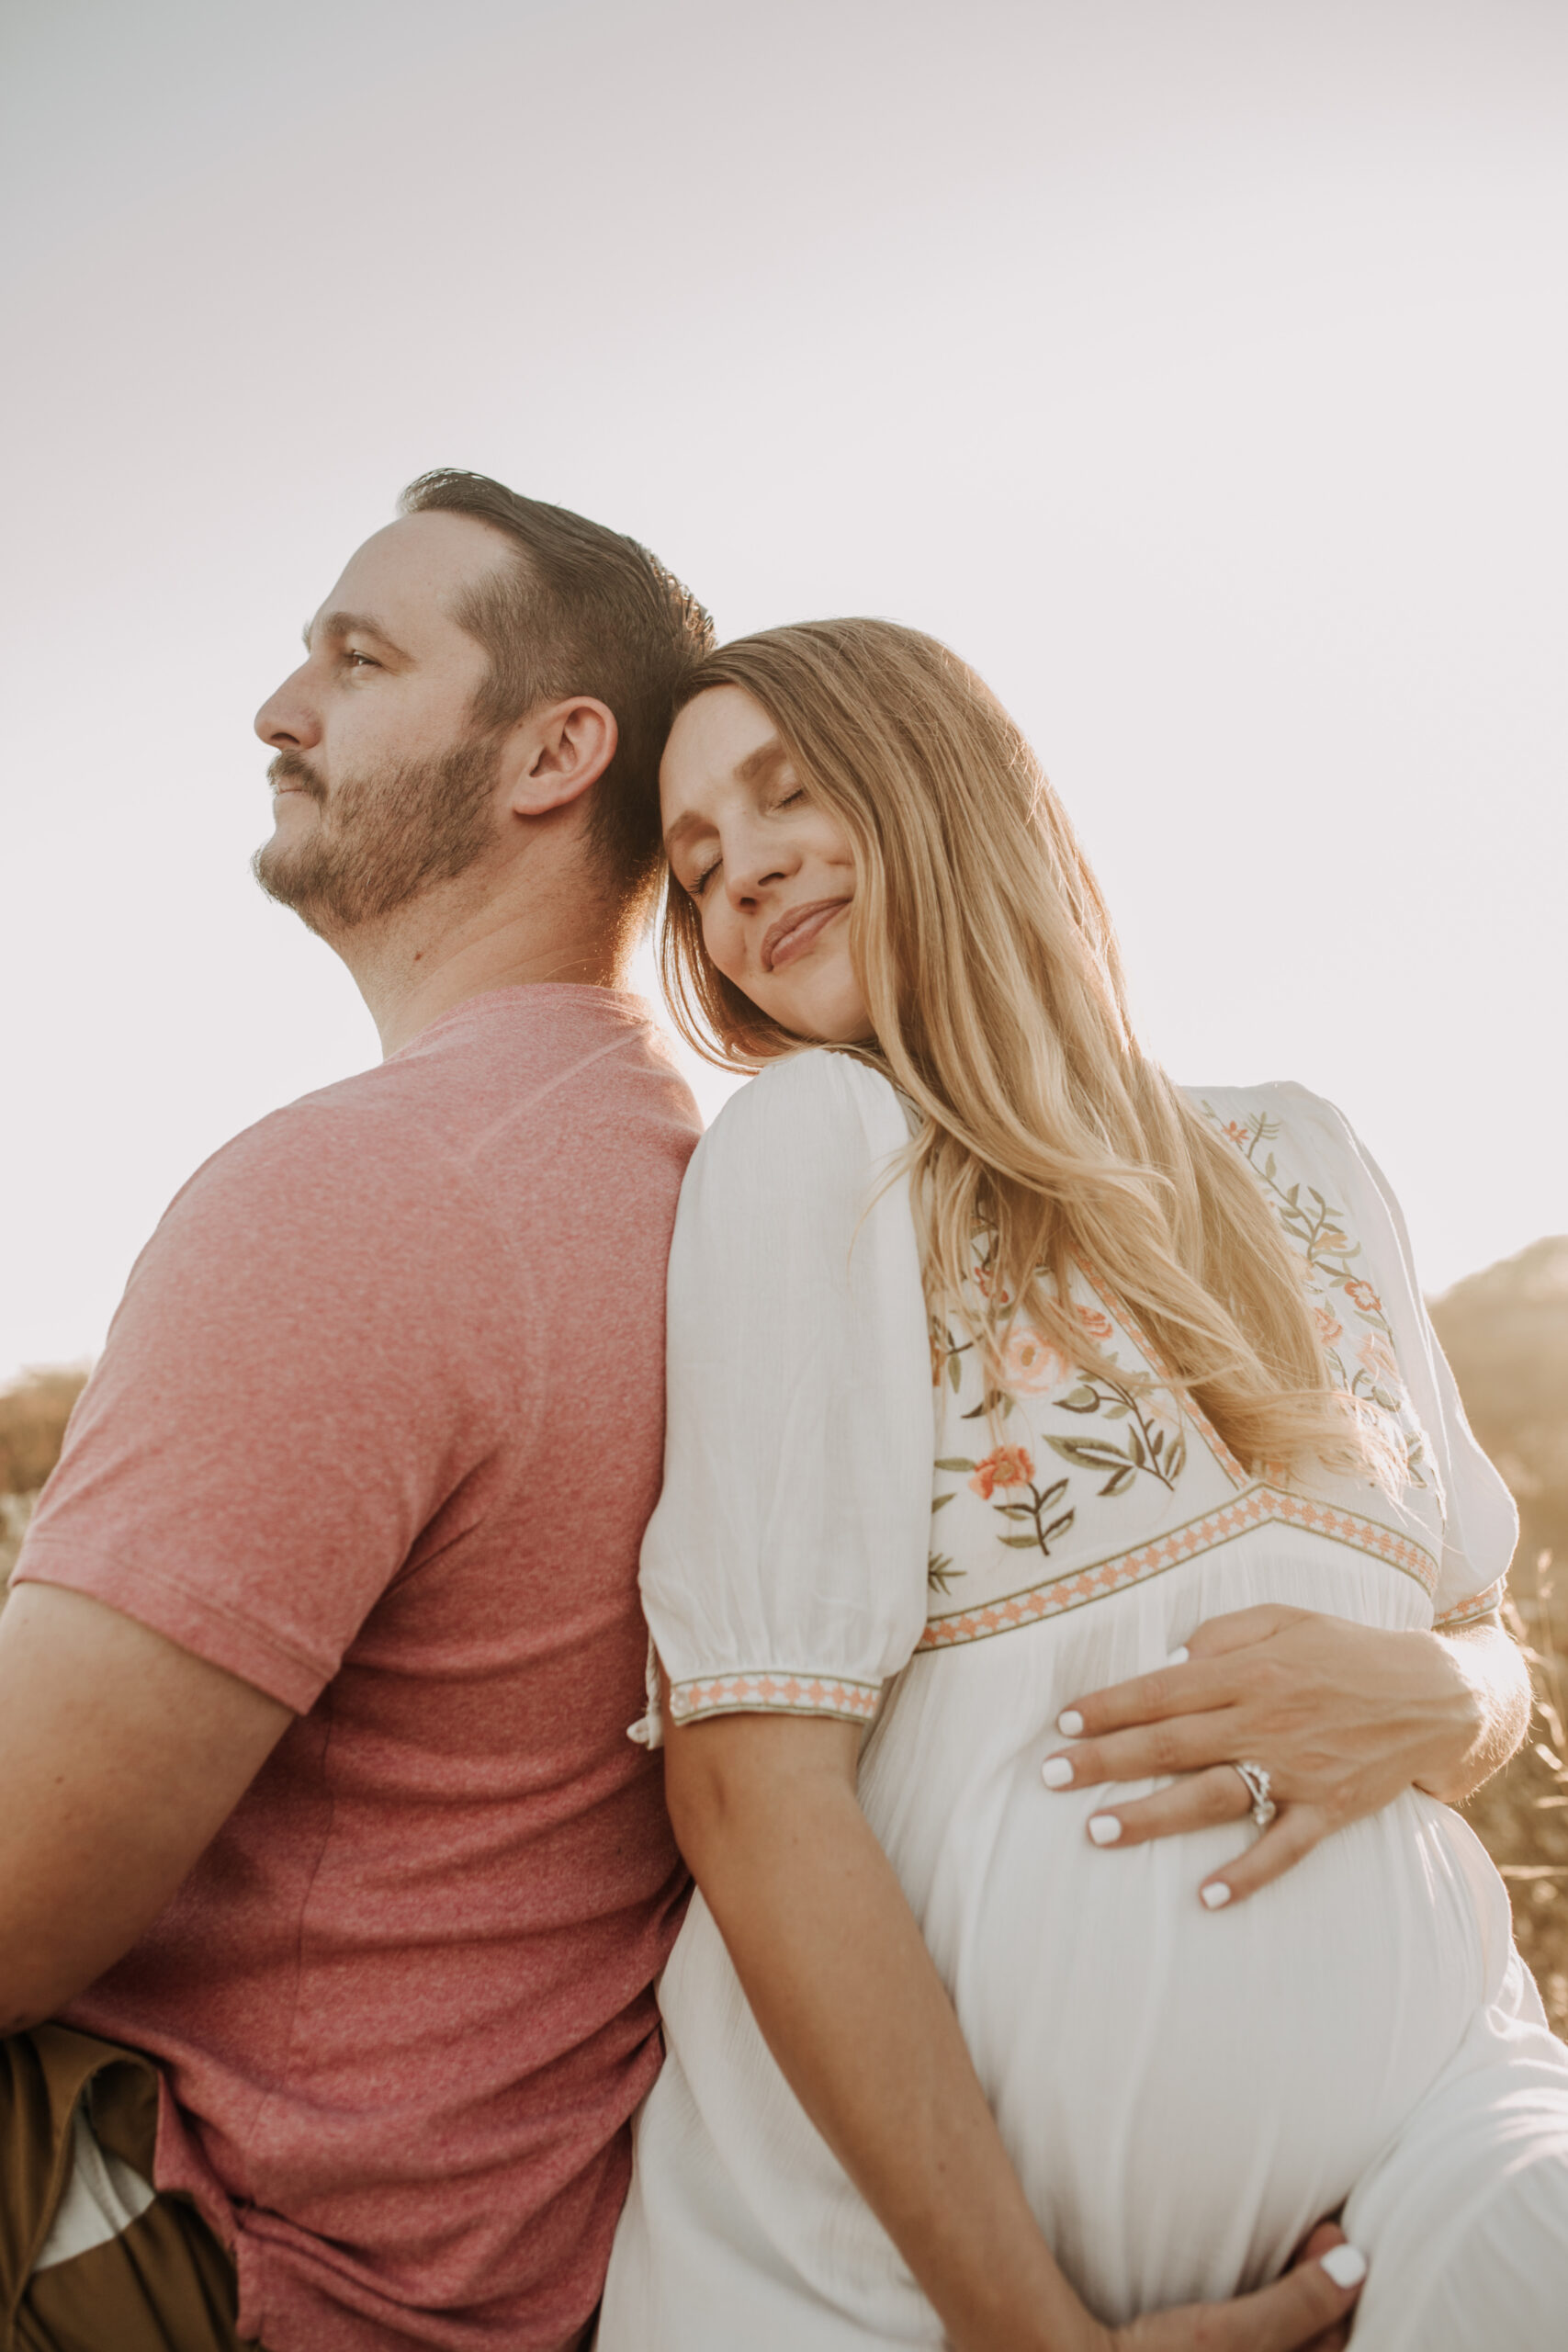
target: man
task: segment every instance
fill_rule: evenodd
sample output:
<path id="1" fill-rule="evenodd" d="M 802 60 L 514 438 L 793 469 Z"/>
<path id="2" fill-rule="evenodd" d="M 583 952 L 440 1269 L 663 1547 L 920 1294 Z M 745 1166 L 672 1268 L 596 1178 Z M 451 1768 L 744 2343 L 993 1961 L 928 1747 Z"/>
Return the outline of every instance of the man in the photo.
<path id="1" fill-rule="evenodd" d="M 272 2352 L 559 2347 L 578 2343 L 595 2302 L 629 2164 L 628 2119 L 659 2062 L 652 1986 L 684 1889 L 650 1759 L 625 1737 L 644 1679 L 635 1556 L 660 1476 L 663 1262 L 696 1113 L 625 978 L 657 870 L 659 757 L 674 681 L 711 638 L 702 608 L 636 543 L 479 477 L 441 472 L 412 485 L 397 521 L 360 548 L 306 633 L 306 660 L 257 715 L 276 800 L 257 876 L 344 957 L 378 1024 L 384 1064 L 277 1113 L 223 1148 L 185 1187 L 140 1261 L 27 1543 L 0 1625 L 0 2294 L 19 2346 L 201 2348 L 262 2339 Z"/>

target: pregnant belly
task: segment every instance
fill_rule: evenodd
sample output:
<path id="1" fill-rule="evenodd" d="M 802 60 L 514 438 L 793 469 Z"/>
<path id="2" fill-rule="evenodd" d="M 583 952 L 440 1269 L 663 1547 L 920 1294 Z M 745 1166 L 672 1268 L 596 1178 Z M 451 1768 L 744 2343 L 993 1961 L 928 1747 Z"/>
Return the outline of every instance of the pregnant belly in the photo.
<path id="1" fill-rule="evenodd" d="M 1486 1993 L 1488 1939 L 1507 1940 L 1506 1895 L 1499 1921 L 1461 1849 L 1469 1834 L 1433 1802 L 1413 1794 L 1330 1838 L 1296 1870 L 1245 1904 L 1210 1914 L 1197 1901 L 1198 1882 L 1251 1838 L 1249 1824 L 1117 1852 L 1089 1847 L 1082 1828 L 1096 1794 L 1044 1795 L 1034 1752 L 955 1815 L 922 1906 L 927 1938 L 944 1974 L 1014 2161 L 1055 2253 L 1094 2309 L 1113 2324 L 1175 2301 L 1227 2295 L 1275 2274 L 1309 2224 L 1337 2204 L 1446 2060 Z"/>

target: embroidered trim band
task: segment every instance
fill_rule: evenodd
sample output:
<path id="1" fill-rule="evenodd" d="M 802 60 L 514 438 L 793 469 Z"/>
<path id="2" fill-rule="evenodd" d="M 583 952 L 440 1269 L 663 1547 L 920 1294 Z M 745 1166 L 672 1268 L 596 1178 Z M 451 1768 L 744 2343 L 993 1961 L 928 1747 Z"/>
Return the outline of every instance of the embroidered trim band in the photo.
<path id="1" fill-rule="evenodd" d="M 1433 1630 L 1450 1632 L 1499 1618 L 1505 1592 L 1506 1579 L 1500 1577 L 1492 1586 L 1452 1607 L 1436 1619 Z"/>
<path id="2" fill-rule="evenodd" d="M 683 1681 L 671 1686 L 670 1711 L 675 1723 L 685 1723 L 721 1713 L 761 1711 L 829 1716 L 865 1723 L 875 1718 L 883 1685 L 837 1678 L 770 1670 Z"/>
<path id="3" fill-rule="evenodd" d="M 1288 1524 L 1325 1536 L 1384 1562 L 1416 1579 L 1430 1594 L 1438 1585 L 1438 1563 L 1422 1546 L 1371 1520 L 1314 1498 L 1259 1486 L 1230 1503 L 1156 1541 L 1055 1580 L 1048 1580 L 979 1608 L 931 1618 L 916 1649 L 924 1652 L 976 1641 L 1053 1616 L 1150 1577 L 1263 1524 Z"/>

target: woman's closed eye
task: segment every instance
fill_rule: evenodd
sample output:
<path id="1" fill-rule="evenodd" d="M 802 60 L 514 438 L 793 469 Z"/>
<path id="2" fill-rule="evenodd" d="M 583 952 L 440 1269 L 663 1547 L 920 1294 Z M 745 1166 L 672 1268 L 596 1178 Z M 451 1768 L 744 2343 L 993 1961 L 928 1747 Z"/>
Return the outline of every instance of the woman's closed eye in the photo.
<path id="1" fill-rule="evenodd" d="M 691 876 L 683 885 L 688 894 L 698 900 L 704 896 L 707 884 L 723 864 L 722 855 L 714 857 L 708 865 Z M 765 814 L 772 816 L 805 800 L 807 797 L 803 786 L 794 786 L 768 807 Z"/>

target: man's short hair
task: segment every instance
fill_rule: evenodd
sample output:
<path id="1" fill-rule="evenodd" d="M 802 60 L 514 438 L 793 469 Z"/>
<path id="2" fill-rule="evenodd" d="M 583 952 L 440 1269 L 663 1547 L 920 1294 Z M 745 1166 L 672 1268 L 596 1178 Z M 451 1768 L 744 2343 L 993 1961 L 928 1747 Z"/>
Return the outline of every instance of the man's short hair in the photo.
<path id="1" fill-rule="evenodd" d="M 475 718 L 484 728 L 507 726 L 535 706 L 581 694 L 601 700 L 615 713 L 618 733 L 616 752 L 590 794 L 589 842 L 616 893 L 643 905 L 658 871 L 660 839 L 658 772 L 679 680 L 714 644 L 713 621 L 689 591 L 639 543 L 570 511 L 520 495 L 487 476 L 443 468 L 423 474 L 402 492 L 398 507 L 404 515 L 441 509 L 468 514 L 507 534 L 521 558 L 468 594 L 454 616 L 491 656 L 491 672 L 476 700 Z"/>

